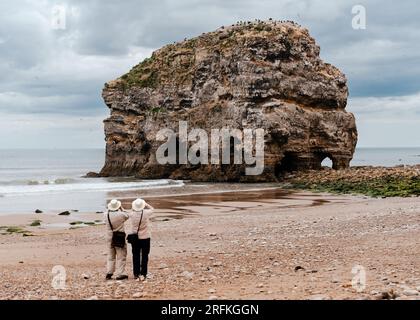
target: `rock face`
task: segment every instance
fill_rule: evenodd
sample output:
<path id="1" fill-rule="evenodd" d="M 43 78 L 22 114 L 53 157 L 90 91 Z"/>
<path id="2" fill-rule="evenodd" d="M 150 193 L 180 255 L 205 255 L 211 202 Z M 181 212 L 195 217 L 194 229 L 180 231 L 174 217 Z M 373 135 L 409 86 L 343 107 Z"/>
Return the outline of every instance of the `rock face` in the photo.
<path id="1" fill-rule="evenodd" d="M 292 22 L 267 21 L 242 23 L 228 27 L 222 27 L 217 30 L 180 43 L 168 45 L 154 52 L 151 57 L 145 60 L 121 77 L 106 84 L 103 93 L 104 101 L 111 111 L 110 117 L 105 120 L 106 150 L 106 162 L 101 172 L 101 176 L 126 176 L 133 175 L 143 178 L 160 178 L 189 179 L 197 181 L 274 181 L 286 171 L 320 168 L 323 160 L 328 157 L 332 160 L 334 169 L 348 168 L 358 139 L 354 115 L 345 111 L 348 93 L 345 75 L 332 65 L 323 62 L 319 57 L 320 49 L 307 30 Z M 163 141 L 156 141 L 156 133 L 163 128 L 169 128 L 177 132 L 179 121 L 187 121 L 189 128 L 200 128 L 209 133 L 214 129 L 225 127 L 241 129 L 248 128 L 261 128 L 265 129 L 264 171 L 260 176 L 244 176 L 244 164 L 221 165 L 159 164 L 156 160 L 156 151 Z"/>

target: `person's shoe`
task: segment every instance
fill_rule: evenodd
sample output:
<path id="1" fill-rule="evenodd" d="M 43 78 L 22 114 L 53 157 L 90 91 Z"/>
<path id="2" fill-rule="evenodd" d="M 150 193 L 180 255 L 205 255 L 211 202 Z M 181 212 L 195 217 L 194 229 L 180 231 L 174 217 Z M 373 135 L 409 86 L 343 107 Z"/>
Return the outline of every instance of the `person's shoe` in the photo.
<path id="1" fill-rule="evenodd" d="M 104 279 L 108 280 L 112 280 L 112 278 L 113 274 L 106 274 L 106 278 Z"/>
<path id="2" fill-rule="evenodd" d="M 116 280 L 124 280 L 128 279 L 128 276 L 126 275 L 121 275 L 117 277 L 116 276 Z"/>
<path id="3" fill-rule="evenodd" d="M 138 281 L 139 280 L 139 276 L 138 275 L 134 275 L 134 279 Z"/>
<path id="4" fill-rule="evenodd" d="M 142 275 L 141 275 L 139 279 L 141 280 L 139 281 L 145 281 L 146 280 L 146 276 Z"/>

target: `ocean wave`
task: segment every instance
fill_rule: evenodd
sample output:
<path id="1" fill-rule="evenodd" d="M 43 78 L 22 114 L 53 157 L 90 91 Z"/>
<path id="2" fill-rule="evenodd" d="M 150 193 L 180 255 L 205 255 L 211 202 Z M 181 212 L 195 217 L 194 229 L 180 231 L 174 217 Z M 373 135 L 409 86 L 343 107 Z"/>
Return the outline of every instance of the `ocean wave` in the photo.
<path id="1" fill-rule="evenodd" d="M 0 181 L 0 186 L 28 186 L 58 184 L 67 184 L 76 183 L 78 179 L 72 178 L 55 178 L 51 179 L 28 179 L 16 180 L 4 181 Z"/>
<path id="2" fill-rule="evenodd" d="M 74 179 L 67 179 L 65 183 L 63 178 L 57 183 L 47 183 L 19 185 L 14 185 L 0 186 L 0 196 L 7 196 L 33 194 L 75 192 L 112 191 L 118 191 L 142 189 L 162 188 L 183 186 L 184 184 L 182 181 L 165 179 L 155 180 L 130 181 L 128 182 L 111 182 L 104 180 L 93 179 L 94 181 L 88 179 L 80 180 L 86 182 L 78 182 Z"/>

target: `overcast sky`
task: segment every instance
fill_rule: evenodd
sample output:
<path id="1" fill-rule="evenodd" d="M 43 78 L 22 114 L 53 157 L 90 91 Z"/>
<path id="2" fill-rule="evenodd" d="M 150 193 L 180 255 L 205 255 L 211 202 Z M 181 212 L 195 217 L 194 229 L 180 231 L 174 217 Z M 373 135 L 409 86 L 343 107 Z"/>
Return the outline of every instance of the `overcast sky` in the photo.
<path id="1" fill-rule="evenodd" d="M 350 1 L 322 0 L 233 0 L 205 0 L 150 1 L 72 0 L 65 1 L 35 0 L 1 0 L 0 5 L 0 148 L 73 148 L 104 147 L 103 120 L 109 113 L 100 96 L 104 83 L 121 75 L 161 46 L 242 20 L 265 19 L 294 20 L 308 28 L 320 46 L 322 59 L 338 67 L 347 75 L 350 92 L 348 110 L 355 113 L 359 132 L 359 147 L 371 147 L 420 146 L 420 6 L 416 0 L 393 1 L 387 0 Z M 352 29 L 352 6 L 362 4 L 366 9 L 367 23 L 365 31 Z M 57 5 L 65 6 L 66 17 L 64 30 L 62 20 L 57 24 L 53 8 Z"/>

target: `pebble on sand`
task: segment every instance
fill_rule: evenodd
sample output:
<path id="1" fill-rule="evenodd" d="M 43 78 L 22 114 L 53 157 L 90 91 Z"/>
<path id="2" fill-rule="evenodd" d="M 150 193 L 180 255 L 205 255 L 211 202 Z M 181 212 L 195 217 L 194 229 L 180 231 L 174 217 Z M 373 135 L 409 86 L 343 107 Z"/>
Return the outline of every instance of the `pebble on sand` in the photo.
<path id="1" fill-rule="evenodd" d="M 330 300 L 331 298 L 329 296 L 321 294 L 315 294 L 317 295 L 313 295 L 309 297 L 309 300 Z"/>
<path id="2" fill-rule="evenodd" d="M 417 290 L 411 289 L 406 289 L 403 291 L 403 295 L 410 296 L 415 296 L 419 294 Z"/>
<path id="3" fill-rule="evenodd" d="M 375 297 L 378 300 L 387 300 L 396 299 L 399 295 L 392 289 L 388 291 L 385 291 L 381 293 Z"/>
<path id="4" fill-rule="evenodd" d="M 186 277 L 184 278 L 192 279 L 194 274 L 193 272 L 191 272 L 185 271 L 181 273 L 181 276 Z"/>

